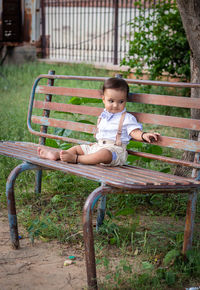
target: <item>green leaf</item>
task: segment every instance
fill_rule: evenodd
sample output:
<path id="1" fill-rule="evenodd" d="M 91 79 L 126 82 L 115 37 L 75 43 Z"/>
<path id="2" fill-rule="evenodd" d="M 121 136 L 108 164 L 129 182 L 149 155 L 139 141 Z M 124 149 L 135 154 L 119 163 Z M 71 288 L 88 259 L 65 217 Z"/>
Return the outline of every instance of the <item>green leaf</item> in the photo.
<path id="1" fill-rule="evenodd" d="M 102 100 L 100 99 L 86 98 L 85 98 L 81 101 L 85 104 L 90 103 L 102 103 Z"/>
<path id="2" fill-rule="evenodd" d="M 143 143 L 134 141 L 130 141 L 128 145 L 127 144 L 127 149 L 131 149 L 138 148 L 136 149 L 141 148 L 143 147 Z"/>
<path id="3" fill-rule="evenodd" d="M 63 133 L 65 129 L 61 128 L 57 128 L 57 126 L 54 130 L 54 133 L 59 136 L 63 136 Z"/>
<path id="4" fill-rule="evenodd" d="M 132 273 L 132 271 L 131 267 L 127 265 L 123 265 L 123 271 L 126 273 Z"/>
<path id="5" fill-rule="evenodd" d="M 140 159 L 142 157 L 131 155 L 129 155 L 127 159 L 128 164 L 131 164 L 135 162 L 135 161 Z"/>
<path id="6" fill-rule="evenodd" d="M 161 147 L 157 145 L 153 145 L 153 147 L 152 145 L 148 151 L 150 153 L 157 155 L 162 155 L 163 150 L 162 149 Z"/>
<path id="7" fill-rule="evenodd" d="M 173 285 L 174 284 L 176 280 L 176 276 L 174 272 L 169 271 L 165 273 L 165 279 L 168 285 Z"/>
<path id="8" fill-rule="evenodd" d="M 45 145 L 50 147 L 57 148 L 59 147 L 58 143 L 53 139 L 46 139 Z"/>
<path id="9" fill-rule="evenodd" d="M 72 147 L 72 144 L 66 143 L 62 143 L 59 147 L 63 150 L 67 150 Z"/>
<path id="10" fill-rule="evenodd" d="M 67 129 L 66 128 L 63 132 L 62 136 L 67 137 L 71 135 L 72 131 L 73 130 Z"/>
<path id="11" fill-rule="evenodd" d="M 72 97 L 69 101 L 70 104 L 73 104 L 78 105 L 92 103 L 90 104 L 95 103 L 102 103 L 102 100 L 100 99 L 90 98 L 86 98 Z"/>
<path id="12" fill-rule="evenodd" d="M 174 249 L 170 251 L 165 255 L 163 262 L 165 266 L 166 266 L 173 262 L 176 258 L 177 257 L 181 254 L 180 253 L 177 249 Z"/>
<path id="13" fill-rule="evenodd" d="M 144 262 L 142 262 L 142 266 L 144 270 L 153 270 L 154 268 L 154 266 L 150 263 L 146 261 Z"/>
<path id="14" fill-rule="evenodd" d="M 159 171 L 165 173 L 169 173 L 171 171 L 170 167 L 167 167 Z"/>
<path id="15" fill-rule="evenodd" d="M 142 161 L 148 163 L 152 162 L 152 159 L 148 158 L 142 157 Z"/>
<path id="16" fill-rule="evenodd" d="M 115 237 L 112 238 L 111 237 L 109 241 L 111 245 L 117 244 L 116 243 L 117 241 Z"/>
<path id="17" fill-rule="evenodd" d="M 69 112 L 55 111 L 55 113 L 60 114 L 69 115 L 70 116 L 74 116 L 74 113 Z"/>
<path id="18" fill-rule="evenodd" d="M 81 105 L 82 103 L 81 99 L 77 97 L 72 97 L 69 101 L 70 104 Z"/>
<path id="19" fill-rule="evenodd" d="M 135 209 L 133 208 L 125 208 L 121 210 L 119 210 L 116 214 L 116 216 L 123 216 L 134 215 L 135 213 Z"/>
<path id="20" fill-rule="evenodd" d="M 61 197 L 63 196 L 57 195 L 56 195 L 52 197 L 51 200 L 52 203 L 57 203 L 61 202 L 63 198 Z"/>
<path id="21" fill-rule="evenodd" d="M 94 125 L 95 123 L 88 120 L 81 120 L 76 122 L 82 123 L 89 124 L 90 124 Z"/>

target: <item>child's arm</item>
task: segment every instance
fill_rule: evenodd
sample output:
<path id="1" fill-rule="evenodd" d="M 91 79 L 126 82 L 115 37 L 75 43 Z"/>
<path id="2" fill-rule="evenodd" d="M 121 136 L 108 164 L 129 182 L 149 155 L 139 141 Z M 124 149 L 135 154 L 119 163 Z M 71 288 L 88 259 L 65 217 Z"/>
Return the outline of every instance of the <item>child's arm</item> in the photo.
<path id="1" fill-rule="evenodd" d="M 131 131 L 130 135 L 134 140 L 138 141 L 142 142 L 141 141 L 149 143 L 156 142 L 157 142 L 160 135 L 160 134 L 155 132 L 153 133 L 148 132 L 144 132 L 139 129 L 134 129 L 136 130 Z"/>

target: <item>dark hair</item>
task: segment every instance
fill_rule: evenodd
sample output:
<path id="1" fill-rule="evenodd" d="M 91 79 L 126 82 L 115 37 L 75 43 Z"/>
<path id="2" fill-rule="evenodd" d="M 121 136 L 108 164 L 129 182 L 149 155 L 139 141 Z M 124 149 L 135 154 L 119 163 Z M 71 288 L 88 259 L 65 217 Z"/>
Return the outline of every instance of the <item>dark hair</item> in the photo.
<path id="1" fill-rule="evenodd" d="M 129 87 L 127 83 L 124 79 L 120 78 L 110 78 L 105 81 L 102 89 L 104 95 L 105 90 L 108 89 L 114 89 L 123 91 L 127 93 L 127 97 L 128 97 L 129 89 Z"/>

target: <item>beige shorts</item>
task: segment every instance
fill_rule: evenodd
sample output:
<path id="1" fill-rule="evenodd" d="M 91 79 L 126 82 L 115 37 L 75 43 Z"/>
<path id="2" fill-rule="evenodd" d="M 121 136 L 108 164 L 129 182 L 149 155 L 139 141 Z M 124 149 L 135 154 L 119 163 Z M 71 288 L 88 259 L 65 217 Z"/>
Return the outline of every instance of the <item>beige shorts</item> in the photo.
<path id="1" fill-rule="evenodd" d="M 126 144 L 122 144 L 122 146 L 118 146 L 113 143 L 115 143 L 114 141 L 106 140 L 99 140 L 98 143 L 94 143 L 93 145 L 85 145 L 87 144 L 80 145 L 85 155 L 93 153 L 95 153 L 100 150 L 102 149 L 106 149 L 112 152 L 113 159 L 112 159 L 111 163 L 107 164 L 102 163 L 103 165 L 108 166 L 120 166 L 126 164 L 126 159 L 127 161 L 128 154 L 126 150 Z"/>

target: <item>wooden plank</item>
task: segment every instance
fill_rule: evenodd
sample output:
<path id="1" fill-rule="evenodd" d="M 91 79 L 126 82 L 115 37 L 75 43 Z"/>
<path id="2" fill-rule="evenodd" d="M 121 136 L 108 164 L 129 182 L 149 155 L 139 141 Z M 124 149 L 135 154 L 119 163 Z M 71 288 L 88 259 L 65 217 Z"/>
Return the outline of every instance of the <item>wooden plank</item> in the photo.
<path id="1" fill-rule="evenodd" d="M 68 104 L 52 102 L 38 101 L 34 101 L 34 106 L 35 108 L 51 110 L 57 111 L 64 112 L 76 113 L 81 114 L 95 116 L 99 116 L 103 110 L 103 108 L 93 107 L 84 106 L 78 105 Z"/>
<path id="2" fill-rule="evenodd" d="M 158 142 L 154 143 L 156 145 L 170 148 L 174 148 L 177 149 L 190 151 L 195 152 L 200 152 L 200 142 L 198 141 L 183 139 L 179 138 L 171 137 L 162 136 Z"/>
<path id="3" fill-rule="evenodd" d="M 134 93 L 129 94 L 128 102 L 132 102 L 148 104 L 149 104 L 178 107 L 189 108 L 193 108 L 200 109 L 200 101 L 198 98 L 182 97 L 173 96 L 161 95 L 152 94 Z M 36 93 L 49 94 L 59 95 L 66 96 L 74 96 L 86 98 L 94 98 L 101 99 L 101 94 L 100 90 L 91 89 L 77 88 L 56 87 L 56 86 L 51 87 L 49 86 L 41 85 L 36 88 Z"/>
<path id="4" fill-rule="evenodd" d="M 47 94 L 65 96 L 71 96 L 87 98 L 94 98 L 101 99 L 101 94 L 100 90 L 91 89 L 77 88 L 72 88 L 51 86 L 39 85 L 36 90 L 36 93 Z"/>
<path id="5" fill-rule="evenodd" d="M 188 129 L 200 131 L 200 120 L 194 119 L 184 118 L 171 116 L 167 116 L 154 114 L 145 113 L 133 112 L 129 112 L 134 115 L 138 121 L 138 122 L 150 124 L 166 126 L 178 128 Z"/>
<path id="6" fill-rule="evenodd" d="M 127 167 L 131 169 L 131 172 L 134 168 L 140 174 L 146 176 L 147 179 L 148 177 L 149 176 L 156 175 L 158 179 L 164 180 L 168 182 L 170 182 L 171 181 L 177 183 L 175 184 L 179 184 L 186 181 L 186 183 L 193 183 L 200 184 L 200 182 L 193 179 L 179 176 L 174 175 L 167 173 L 165 173 L 158 171 L 151 170 L 146 168 L 142 168 L 137 166 L 128 165 L 124 167 L 126 168 Z"/>
<path id="7" fill-rule="evenodd" d="M 147 174 L 141 174 L 137 169 L 135 170 L 133 166 L 132 171 L 130 168 L 122 166 L 120 167 L 106 167 L 106 171 L 105 173 L 105 168 L 103 165 L 98 167 L 100 168 L 98 169 L 101 176 L 108 175 L 109 173 L 109 176 L 113 176 L 118 180 L 120 175 L 120 179 L 124 180 L 126 182 L 130 182 L 130 181 L 134 182 L 138 182 L 145 185 L 145 184 L 148 185 L 152 184 L 156 185 L 167 184 L 174 185 L 177 184 L 170 179 L 167 180 L 163 178 L 158 178 L 156 173 L 152 174 L 152 171 L 147 177 Z M 92 168 L 88 168 L 89 171 L 93 169 Z"/>
<path id="8" fill-rule="evenodd" d="M 191 108 L 200 109 L 200 101 L 198 98 L 184 97 L 171 96 L 163 95 L 150 94 L 138 93 L 131 93 L 133 94 L 129 94 L 129 96 L 128 101 L 137 103 L 150 104 L 166 106 L 178 107 L 187 108 Z"/>
<path id="9" fill-rule="evenodd" d="M 149 153 L 143 152 L 139 152 L 131 150 L 127 150 L 129 154 L 142 157 L 147 158 L 164 162 L 169 163 L 185 166 L 193 168 L 199 168 L 200 170 L 200 163 L 191 162 L 184 160 L 177 159 L 164 156 L 160 155 L 157 155 Z"/>
<path id="10" fill-rule="evenodd" d="M 172 127 L 188 129 L 193 130 L 200 130 L 200 120 L 185 118 L 159 115 L 146 113 L 132 112 L 128 112 L 134 115 L 138 121 L 138 122 L 151 124 L 158 125 L 168 126 Z M 37 108 L 49 110 L 53 110 L 57 111 L 75 113 L 88 115 L 95 116 L 99 116 L 103 110 L 103 108 L 92 107 L 86 106 L 67 104 L 51 102 L 35 101 L 33 105 Z"/>
<path id="11" fill-rule="evenodd" d="M 66 129 L 88 133 L 94 134 L 95 132 L 96 127 L 97 126 L 88 124 L 76 122 L 64 120 L 54 119 L 52 118 L 40 117 L 32 115 L 32 121 L 33 123 L 47 126 Z"/>
<path id="12" fill-rule="evenodd" d="M 155 184 L 159 184 L 173 185 L 180 184 L 180 179 L 177 179 L 176 176 L 173 175 L 147 169 L 145 169 L 133 166 L 124 166 L 120 168 L 120 173 L 118 169 L 117 168 L 118 174 L 118 175 L 123 176 L 123 171 L 127 173 L 125 174 L 130 174 L 130 177 L 135 178 L 135 176 L 141 176 L 139 177 L 143 180 L 152 181 L 154 180 Z M 191 179 L 190 181 L 183 179 L 181 181 L 182 184 L 187 184 L 191 183 Z M 115 167 L 110 170 L 115 171 L 116 169 L 116 167 Z"/>

